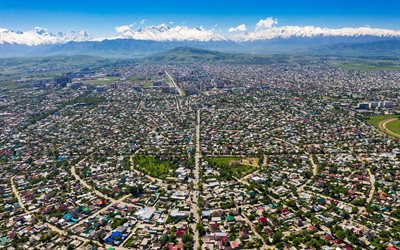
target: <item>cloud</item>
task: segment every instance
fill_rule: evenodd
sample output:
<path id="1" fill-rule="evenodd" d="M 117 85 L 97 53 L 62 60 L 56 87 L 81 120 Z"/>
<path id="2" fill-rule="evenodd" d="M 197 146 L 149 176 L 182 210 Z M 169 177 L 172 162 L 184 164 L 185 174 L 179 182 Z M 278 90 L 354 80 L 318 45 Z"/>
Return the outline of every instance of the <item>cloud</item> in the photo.
<path id="1" fill-rule="evenodd" d="M 278 19 L 271 17 L 267 17 L 269 18 L 259 20 L 259 21 L 256 25 L 255 29 L 256 31 L 259 30 L 270 29 L 274 26 L 273 25 L 278 23 Z"/>
<path id="2" fill-rule="evenodd" d="M 232 27 L 227 30 L 230 32 L 239 32 L 237 31 L 241 32 L 245 32 L 247 29 L 247 28 L 245 24 L 241 24 L 235 27 Z"/>
<path id="3" fill-rule="evenodd" d="M 144 25 L 146 21 L 145 19 L 142 19 L 140 22 L 141 25 Z"/>
<path id="4" fill-rule="evenodd" d="M 221 35 L 217 34 L 213 28 L 208 30 L 201 26 L 199 27 L 177 26 L 171 27 L 165 24 L 161 24 L 159 25 L 141 27 L 143 28 L 134 29 L 133 26 L 127 25 L 118 26 L 114 29 L 119 33 L 115 38 L 121 38 L 143 40 L 168 41 L 201 41 L 222 40 L 226 39 Z"/>
<path id="5" fill-rule="evenodd" d="M 118 33 L 123 33 L 129 31 L 133 25 L 131 24 L 129 25 L 116 26 L 115 29 Z"/>

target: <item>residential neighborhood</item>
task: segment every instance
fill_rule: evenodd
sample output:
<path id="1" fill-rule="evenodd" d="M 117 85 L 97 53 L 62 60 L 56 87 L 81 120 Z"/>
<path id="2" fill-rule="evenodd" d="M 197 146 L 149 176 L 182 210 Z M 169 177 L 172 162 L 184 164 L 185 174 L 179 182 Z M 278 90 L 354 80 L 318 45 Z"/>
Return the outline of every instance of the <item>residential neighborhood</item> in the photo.
<path id="1" fill-rule="evenodd" d="M 239 64 L 142 64 L 112 65 L 96 68 L 85 68 L 55 76 L 31 70 L 27 76 L 8 79 L 19 84 L 19 88 L 1 87 L 0 92 L 0 205 L 0 249 L 205 249 L 400 249 L 400 140 L 395 131 L 390 132 L 390 119 L 398 120 L 400 112 L 400 73 L 396 71 L 361 71 L 336 67 L 321 62 L 311 63 L 287 63 L 263 65 Z M 385 120 L 389 125 L 380 128 Z"/>

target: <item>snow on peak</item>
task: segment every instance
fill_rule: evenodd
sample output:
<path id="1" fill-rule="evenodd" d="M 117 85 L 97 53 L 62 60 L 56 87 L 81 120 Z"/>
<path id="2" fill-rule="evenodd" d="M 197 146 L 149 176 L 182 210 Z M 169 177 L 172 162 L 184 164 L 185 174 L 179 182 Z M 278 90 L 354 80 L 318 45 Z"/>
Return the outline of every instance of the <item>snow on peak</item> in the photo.
<path id="1" fill-rule="evenodd" d="M 171 26 L 163 23 L 158 25 L 143 26 L 144 22 L 140 22 L 139 28 L 132 24 L 114 27 L 117 33 L 114 37 L 105 37 L 91 38 L 87 31 L 73 31 L 66 33 L 51 33 L 44 28 L 36 27 L 29 31 L 16 31 L 0 28 L 0 43 L 20 44 L 32 46 L 47 44 L 51 44 L 64 43 L 72 41 L 102 41 L 106 39 L 131 39 L 142 40 L 165 41 L 197 41 L 202 42 L 231 40 L 241 42 L 273 39 L 277 38 L 335 36 L 355 37 L 360 36 L 393 37 L 400 37 L 400 30 L 374 28 L 368 27 L 361 27 L 327 28 L 315 26 L 278 26 L 278 19 L 272 17 L 268 17 L 258 21 L 254 26 L 253 30 L 249 30 L 246 24 L 241 24 L 235 27 L 228 28 L 226 33 L 213 29 L 207 29 L 203 27 L 192 27 L 184 25 L 175 25 L 171 22 Z"/>
<path id="2" fill-rule="evenodd" d="M 261 19 L 255 26 L 254 31 L 250 32 L 244 32 L 240 34 L 233 36 L 233 40 L 239 41 L 243 41 L 266 40 L 278 38 L 303 37 L 330 36 L 345 36 L 349 37 L 364 36 L 391 37 L 400 37 L 400 30 L 383 29 L 366 27 L 344 28 L 326 28 L 315 26 L 280 26 L 278 27 L 273 25 L 278 24 L 278 19 L 270 17 L 265 19 Z"/>
<path id="3" fill-rule="evenodd" d="M 202 27 L 198 27 L 178 26 L 171 27 L 165 24 L 161 24 L 159 25 L 151 26 L 147 26 L 136 29 L 134 29 L 133 25 L 128 25 L 118 26 L 114 29 L 119 33 L 115 38 L 135 39 L 140 40 L 169 41 L 213 41 L 226 40 L 223 36 L 216 33 L 213 29 L 207 30 Z"/>
<path id="4" fill-rule="evenodd" d="M 24 32 L 20 31 L 14 31 L 3 28 L 0 28 L 0 44 L 6 43 L 15 44 L 34 46 L 45 44 L 49 44 L 64 43 L 71 41 L 87 41 L 91 39 L 89 34 L 85 31 L 72 31 L 65 34 L 61 32 L 54 34 L 49 32 L 45 29 L 40 27 L 36 27 L 32 30 Z"/>

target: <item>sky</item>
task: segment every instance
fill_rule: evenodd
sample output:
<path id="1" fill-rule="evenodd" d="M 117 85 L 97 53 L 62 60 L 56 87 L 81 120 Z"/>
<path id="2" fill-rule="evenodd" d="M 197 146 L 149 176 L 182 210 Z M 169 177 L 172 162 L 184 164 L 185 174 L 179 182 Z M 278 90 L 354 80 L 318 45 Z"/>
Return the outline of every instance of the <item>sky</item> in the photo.
<path id="1" fill-rule="evenodd" d="M 258 21 L 267 17 L 273 17 L 279 19 L 279 25 L 294 25 L 303 26 L 310 25 L 331 28 L 354 27 L 368 27 L 400 30 L 400 0 L 382 0 L 378 1 L 366 0 L 247 0 L 240 1 L 234 0 L 227 1 L 209 0 L 194 1 L 170 0 L 165 1 L 157 0 L 129 0 L 125 1 L 119 0 L 106 1 L 100 0 L 70 0 L 66 1 L 60 0 L 28 0 L 24 1 L 18 0 L 0 0 L 0 27 L 12 30 L 30 30 L 36 26 L 44 28 L 52 32 L 76 30 L 87 30 L 92 36 L 101 37 L 116 34 L 115 27 L 132 24 L 136 27 L 148 25 L 157 25 L 163 23 L 171 25 L 186 25 L 192 27 L 198 27 L 202 26 L 208 29 L 215 29 L 223 33 L 227 33 L 229 28 L 242 24 L 253 28 Z"/>

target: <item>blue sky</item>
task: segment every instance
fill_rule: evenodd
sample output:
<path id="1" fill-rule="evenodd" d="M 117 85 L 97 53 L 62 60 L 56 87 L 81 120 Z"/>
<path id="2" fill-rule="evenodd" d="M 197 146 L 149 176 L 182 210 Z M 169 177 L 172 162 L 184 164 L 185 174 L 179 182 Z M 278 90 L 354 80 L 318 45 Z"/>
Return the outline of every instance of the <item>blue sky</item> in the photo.
<path id="1" fill-rule="evenodd" d="M 66 1 L 54 0 L 50 1 L 46 0 L 27 1 L 15 0 L 0 0 L 0 27 L 16 30 L 29 30 L 36 26 L 46 28 L 51 32 L 87 29 L 93 36 L 106 36 L 115 34 L 114 28 L 120 25 L 138 23 L 144 19 L 146 25 L 153 25 L 172 22 L 176 25 L 201 26 L 212 28 L 217 24 L 216 28 L 224 32 L 230 27 L 245 23 L 248 27 L 252 27 L 261 19 L 271 16 L 279 19 L 279 26 L 286 25 L 312 25 L 331 28 L 367 26 L 379 28 L 400 29 L 400 0 L 383 0 L 379 1 L 359 0 L 269 0 L 260 1 L 250 0 L 238 1 L 234 0 L 228 1 L 207 0 L 195 1 L 169 0 L 165 1 L 157 0 L 127 1 L 115 0 L 109 1 L 95 0 L 72 0 Z"/>

